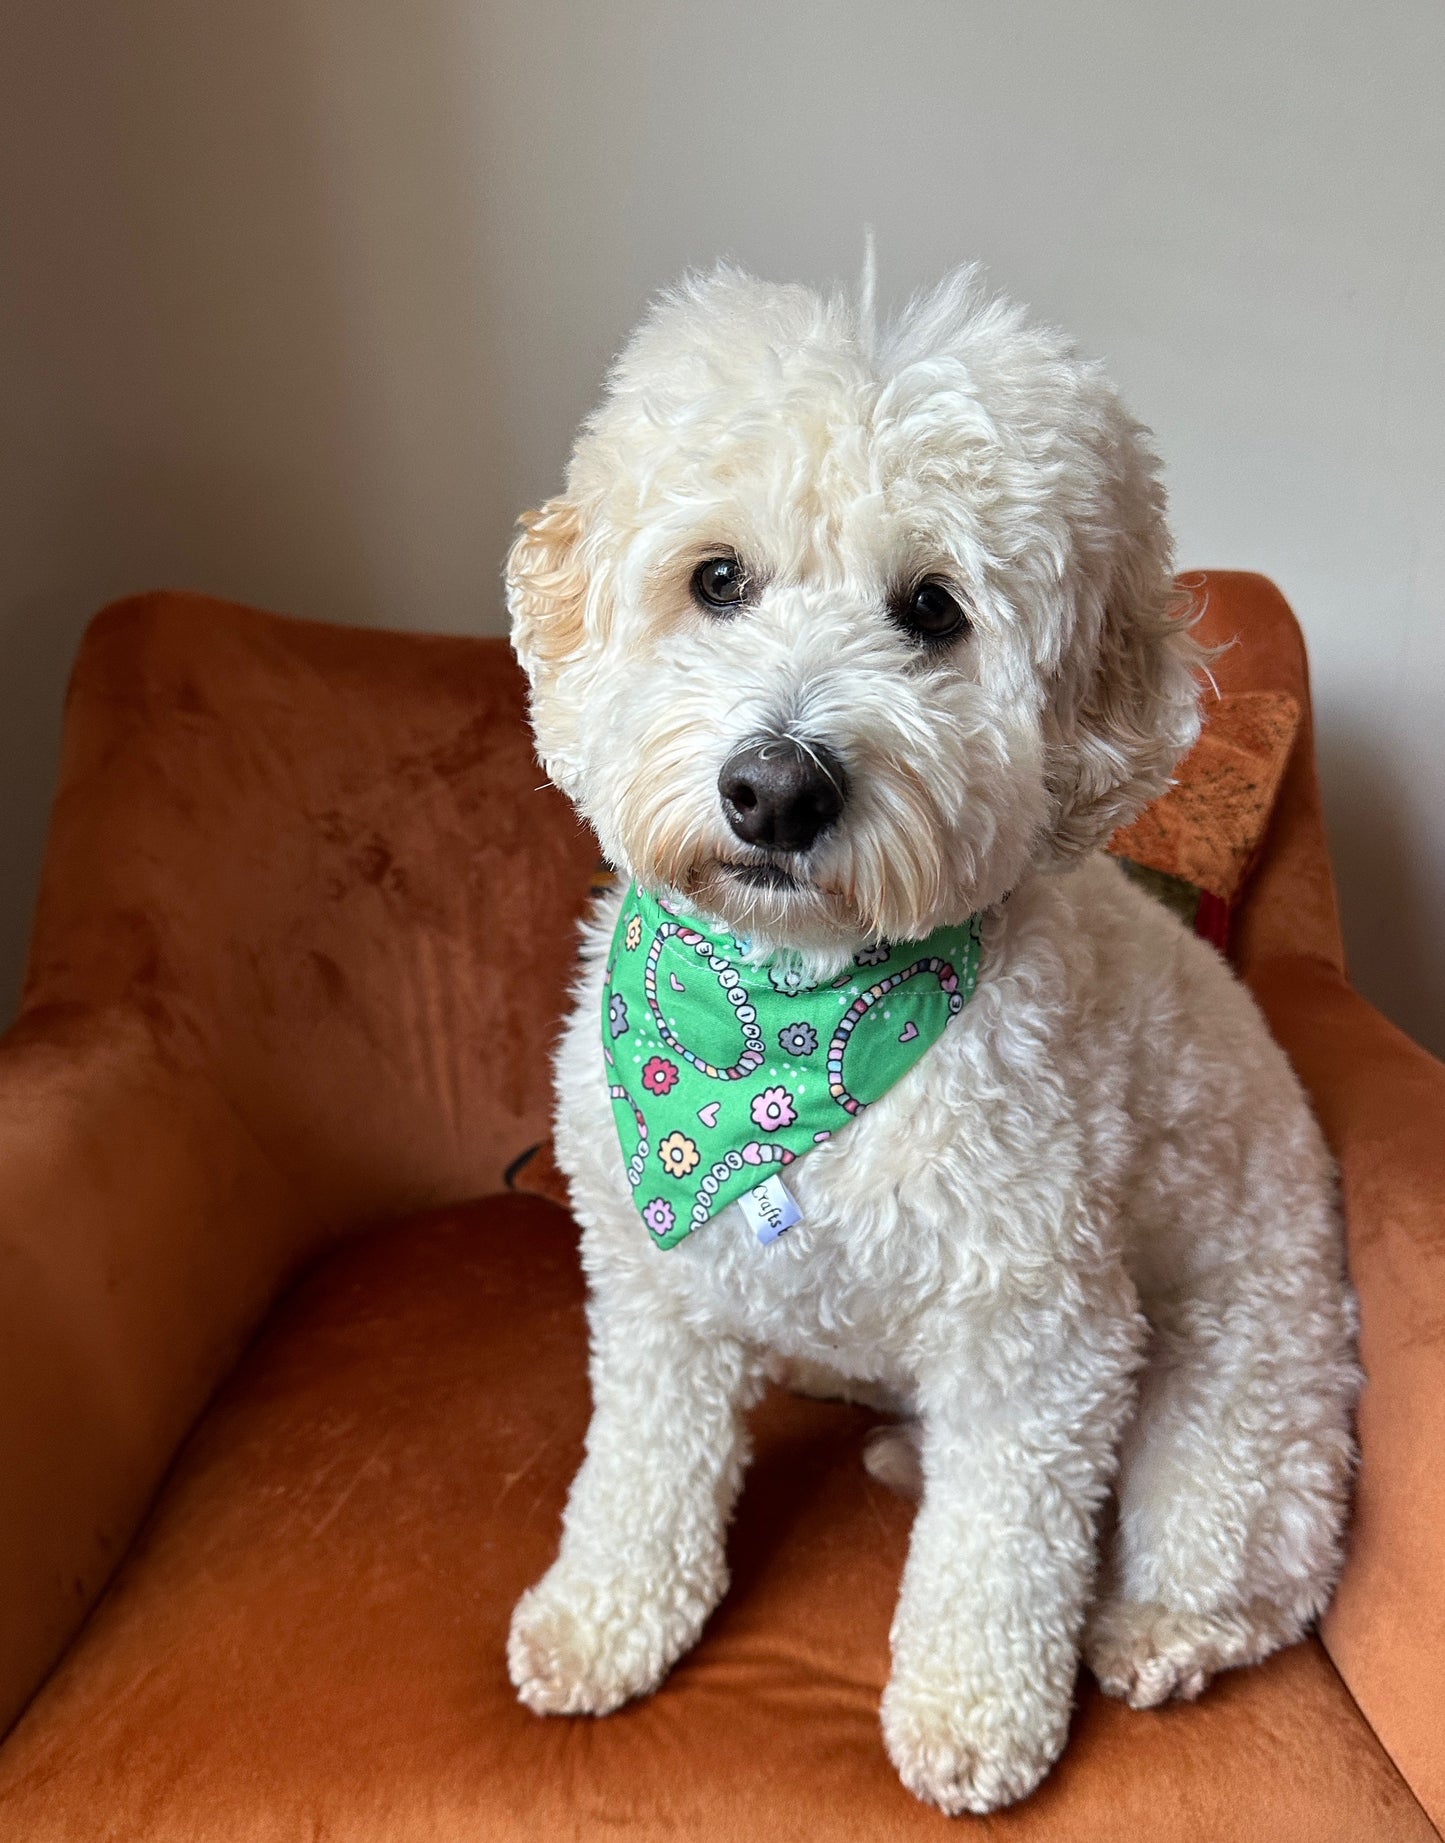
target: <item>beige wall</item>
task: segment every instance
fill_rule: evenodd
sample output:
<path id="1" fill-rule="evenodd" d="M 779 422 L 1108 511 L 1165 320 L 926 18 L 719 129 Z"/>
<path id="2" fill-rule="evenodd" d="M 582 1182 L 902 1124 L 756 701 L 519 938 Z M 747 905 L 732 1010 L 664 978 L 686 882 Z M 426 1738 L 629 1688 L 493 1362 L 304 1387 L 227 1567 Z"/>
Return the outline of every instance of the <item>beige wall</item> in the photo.
<path id="1" fill-rule="evenodd" d="M 104 598 L 152 583 L 188 584 L 315 616 L 448 629 L 498 624 L 497 571 L 513 512 L 557 484 L 571 428 L 647 292 L 682 267 L 728 251 L 768 274 L 822 278 L 856 271 L 864 220 L 877 225 L 884 293 L 894 297 L 968 254 L 1107 358 L 1169 457 L 1182 561 L 1266 569 L 1302 612 L 1314 657 L 1327 792 L 1354 967 L 1363 989 L 1435 1049 L 1445 1051 L 1445 777 L 1438 750 L 1445 665 L 1444 110 L 1445 14 L 1434 0 L 1367 10 L 1335 0 L 1187 6 L 972 0 L 348 0 L 77 0 L 6 10 L 0 59 L 0 470 L 0 786 L 0 980 L 14 987 L 43 832 L 63 676 L 85 616 Z"/>

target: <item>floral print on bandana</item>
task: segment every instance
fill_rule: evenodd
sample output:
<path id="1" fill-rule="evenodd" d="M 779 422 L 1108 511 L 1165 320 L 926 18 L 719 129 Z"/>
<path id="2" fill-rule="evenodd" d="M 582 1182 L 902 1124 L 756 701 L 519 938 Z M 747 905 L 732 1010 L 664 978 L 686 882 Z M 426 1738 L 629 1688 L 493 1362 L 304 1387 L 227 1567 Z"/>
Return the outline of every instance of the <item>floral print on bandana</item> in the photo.
<path id="1" fill-rule="evenodd" d="M 742 1195 L 782 1171 L 790 1184 L 799 1159 L 837 1135 L 927 1053 L 973 992 L 981 951 L 980 917 L 937 931 L 922 942 L 869 943 L 841 973 L 820 987 L 808 983 L 795 963 L 756 964 L 745 942 L 632 887 L 621 904 L 606 974 L 600 1026 L 620 1153 L 618 1176 L 631 1189 L 648 1238 L 656 1249 L 671 1249 Z"/>
<path id="2" fill-rule="evenodd" d="M 795 1022 L 787 1026 L 778 1033 L 778 1042 L 785 1055 L 803 1057 L 810 1055 L 817 1049 L 818 1039 L 816 1031 L 812 1025 L 806 1022 Z"/>
<path id="3" fill-rule="evenodd" d="M 669 1174 L 676 1178 L 684 1177 L 694 1170 L 699 1163 L 700 1155 L 695 1142 L 680 1131 L 674 1131 L 658 1145 L 658 1156 Z"/>
<path id="4" fill-rule="evenodd" d="M 678 1083 L 679 1071 L 676 1064 L 660 1056 L 654 1056 L 642 1067 L 641 1080 L 650 1093 L 661 1096 L 666 1095 Z"/>
<path id="5" fill-rule="evenodd" d="M 797 1116 L 793 1098 L 785 1088 L 778 1086 L 766 1089 L 752 1100 L 751 1107 L 751 1119 L 762 1131 L 775 1132 L 795 1123 Z"/>
<path id="6" fill-rule="evenodd" d="M 675 1225 L 675 1213 L 671 1204 L 663 1198 L 653 1198 L 643 1207 L 642 1216 L 647 1227 L 655 1236 L 665 1236 Z"/>

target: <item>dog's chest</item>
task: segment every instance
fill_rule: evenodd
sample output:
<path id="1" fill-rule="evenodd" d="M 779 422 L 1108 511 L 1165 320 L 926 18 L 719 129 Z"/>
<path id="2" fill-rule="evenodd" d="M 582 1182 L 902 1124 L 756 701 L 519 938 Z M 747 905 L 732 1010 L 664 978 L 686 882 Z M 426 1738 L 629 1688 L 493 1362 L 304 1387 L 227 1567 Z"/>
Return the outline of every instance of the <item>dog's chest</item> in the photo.
<path id="1" fill-rule="evenodd" d="M 782 1354 L 845 1367 L 849 1373 L 886 1380 L 909 1369 L 908 1355 L 930 1314 L 953 1293 L 960 1304 L 966 1291 L 966 1246 L 982 1229 L 955 1210 L 937 1209 L 937 1184 L 909 1185 L 921 1147 L 914 1147 L 906 1123 L 895 1121 L 892 1133 L 884 1131 L 889 1108 L 874 1121 L 859 1121 L 834 1147 L 799 1161 L 786 1175 L 802 1217 L 778 1237 L 764 1240 L 739 1204 L 731 1205 L 659 1261 L 670 1263 L 659 1274 L 695 1316 Z M 959 1162 L 948 1188 L 967 1182 Z"/>
<path id="2" fill-rule="evenodd" d="M 776 1241 L 762 1245 L 736 1208 L 724 1212 L 676 1251 L 696 1273 L 694 1283 L 720 1315 L 735 1314 L 739 1327 L 792 1354 L 822 1357 L 843 1341 L 880 1353 L 909 1351 L 941 1323 L 991 1311 L 1017 1275 L 1061 1254 L 1067 1200 L 1079 1194 L 1079 1138 L 1065 1111 L 1045 1106 L 1042 1133 L 1038 1096 L 998 1087 L 981 1073 L 987 1054 L 962 1018 L 947 1038 L 831 1145 L 800 1161 L 786 1173 L 803 1218 Z"/>
<path id="3" fill-rule="evenodd" d="M 986 1317 L 1013 1274 L 1033 1270 L 1058 1250 L 1039 1245 L 1064 1221 L 1064 1207 L 1039 1210 L 1039 1199 L 1051 1190 L 1061 1199 L 1078 1185 L 1077 1141 L 1065 1119 L 1048 1120 L 1040 1143 L 1040 1099 L 989 1074 L 985 1038 L 965 1015 L 901 1081 L 830 1143 L 791 1164 L 784 1175 L 802 1218 L 774 1240 L 762 1239 L 736 1203 L 722 1209 L 672 1249 L 652 1248 L 615 1147 L 615 1125 L 594 1054 L 567 1110 L 580 1129 L 568 1163 L 591 1244 L 602 1259 L 636 1275 L 636 1284 L 661 1294 L 698 1326 L 884 1382 L 909 1379 L 939 1339 L 953 1344 L 971 1315 Z M 598 1205 L 588 1209 L 584 1192 L 596 1184 Z M 1028 1205 L 1020 1207 L 1026 1161 Z M 599 1144 L 607 1149 L 605 1167 L 595 1157 Z"/>

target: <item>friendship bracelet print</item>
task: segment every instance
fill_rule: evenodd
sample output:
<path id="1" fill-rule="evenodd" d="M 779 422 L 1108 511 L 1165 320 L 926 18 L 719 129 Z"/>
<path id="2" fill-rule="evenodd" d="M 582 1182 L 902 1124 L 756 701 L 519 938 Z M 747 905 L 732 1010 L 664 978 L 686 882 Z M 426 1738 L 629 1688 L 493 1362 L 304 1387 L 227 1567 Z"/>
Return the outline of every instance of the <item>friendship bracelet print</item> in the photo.
<path id="1" fill-rule="evenodd" d="M 952 964 L 930 955 L 880 981 L 859 996 L 841 1020 L 829 1044 L 827 1067 L 830 1095 L 849 1113 L 856 1116 L 868 1105 L 850 1092 L 844 1080 L 844 1064 L 849 1041 L 857 1025 L 875 1004 L 907 981 L 922 974 L 936 974 L 943 992 L 948 995 L 950 1019 L 961 1010 L 965 1001 L 959 990 L 959 977 Z"/>
<path id="2" fill-rule="evenodd" d="M 695 930 L 673 921 L 659 924 L 645 964 L 644 991 L 658 1034 L 664 1043 L 706 1077 L 728 1081 L 741 1079 L 760 1067 L 765 1059 L 762 1033 L 756 1021 L 756 1010 L 731 963 L 715 950 L 714 944 Z M 736 1064 L 722 1070 L 693 1053 L 673 1035 L 657 1001 L 656 982 L 657 965 L 666 939 L 674 937 L 694 951 L 717 977 L 743 1034 L 744 1052 Z"/>

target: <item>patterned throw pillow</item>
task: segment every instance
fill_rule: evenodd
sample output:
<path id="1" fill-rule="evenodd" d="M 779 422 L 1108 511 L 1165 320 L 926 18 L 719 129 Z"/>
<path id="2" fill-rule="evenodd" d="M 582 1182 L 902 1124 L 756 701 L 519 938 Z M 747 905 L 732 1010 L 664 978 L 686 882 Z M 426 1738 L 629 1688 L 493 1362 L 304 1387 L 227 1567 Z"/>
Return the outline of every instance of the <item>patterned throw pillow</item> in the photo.
<path id="1" fill-rule="evenodd" d="M 1230 918 L 1245 881 L 1261 851 L 1276 798 L 1300 722 L 1300 703 L 1288 693 L 1258 691 L 1229 694 L 1207 700 L 1202 738 L 1177 770 L 1174 784 L 1131 825 L 1115 833 L 1106 847 L 1134 878 L 1182 916 L 1196 932 L 1227 952 Z"/>

